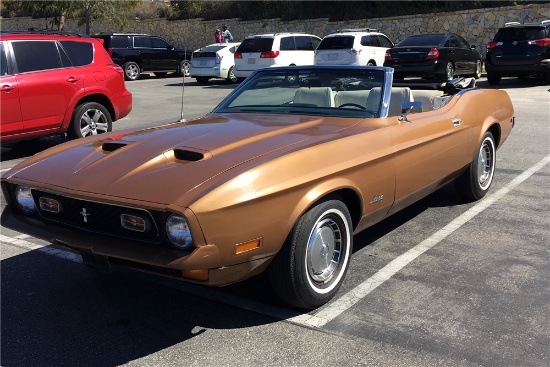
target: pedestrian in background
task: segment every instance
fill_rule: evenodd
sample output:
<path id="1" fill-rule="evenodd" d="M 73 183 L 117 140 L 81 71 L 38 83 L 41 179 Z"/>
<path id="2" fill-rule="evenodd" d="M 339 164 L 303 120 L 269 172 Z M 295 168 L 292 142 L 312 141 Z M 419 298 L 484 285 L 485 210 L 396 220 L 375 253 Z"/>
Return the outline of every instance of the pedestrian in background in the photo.
<path id="1" fill-rule="evenodd" d="M 229 30 L 228 30 L 226 25 L 223 25 L 222 30 L 222 36 L 223 40 L 225 43 L 232 42 L 233 40 L 233 38 Z"/>
<path id="2" fill-rule="evenodd" d="M 217 43 L 221 43 L 223 42 L 223 38 L 220 29 L 216 29 L 214 35 L 216 44 Z"/>

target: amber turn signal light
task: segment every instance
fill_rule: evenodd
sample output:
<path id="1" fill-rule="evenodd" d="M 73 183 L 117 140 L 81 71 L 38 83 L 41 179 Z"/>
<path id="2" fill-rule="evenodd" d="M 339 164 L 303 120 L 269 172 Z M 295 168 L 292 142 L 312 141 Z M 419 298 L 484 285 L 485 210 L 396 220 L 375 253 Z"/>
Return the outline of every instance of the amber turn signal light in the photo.
<path id="1" fill-rule="evenodd" d="M 253 250 L 260 247 L 260 239 L 256 239 L 251 241 L 235 245 L 235 254 L 239 254 Z"/>
<path id="2" fill-rule="evenodd" d="M 184 269 L 182 272 L 182 276 L 186 278 L 197 280 L 205 281 L 209 279 L 209 273 L 208 269 Z"/>

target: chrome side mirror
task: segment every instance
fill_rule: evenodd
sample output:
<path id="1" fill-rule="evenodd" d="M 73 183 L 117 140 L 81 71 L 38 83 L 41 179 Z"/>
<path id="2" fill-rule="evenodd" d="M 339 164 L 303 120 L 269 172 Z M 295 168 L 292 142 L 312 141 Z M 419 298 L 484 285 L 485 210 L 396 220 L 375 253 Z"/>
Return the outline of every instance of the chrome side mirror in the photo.
<path id="1" fill-rule="evenodd" d="M 412 122 L 407 119 L 408 114 L 414 109 L 414 110 L 418 110 L 420 113 L 422 110 L 422 102 L 418 101 L 413 101 L 415 102 L 403 102 L 402 105 L 402 114 L 397 121 L 402 122 Z"/>

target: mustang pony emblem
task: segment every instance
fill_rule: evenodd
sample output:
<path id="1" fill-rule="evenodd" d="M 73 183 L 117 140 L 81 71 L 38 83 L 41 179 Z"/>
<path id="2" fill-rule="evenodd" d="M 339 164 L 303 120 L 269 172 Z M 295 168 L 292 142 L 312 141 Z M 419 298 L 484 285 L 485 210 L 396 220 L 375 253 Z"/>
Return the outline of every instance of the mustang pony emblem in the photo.
<path id="1" fill-rule="evenodd" d="M 90 214 L 91 213 L 87 213 L 86 208 L 83 208 L 81 212 L 80 211 L 80 215 L 82 215 L 84 223 L 85 222 L 86 223 L 88 222 L 87 218 Z"/>

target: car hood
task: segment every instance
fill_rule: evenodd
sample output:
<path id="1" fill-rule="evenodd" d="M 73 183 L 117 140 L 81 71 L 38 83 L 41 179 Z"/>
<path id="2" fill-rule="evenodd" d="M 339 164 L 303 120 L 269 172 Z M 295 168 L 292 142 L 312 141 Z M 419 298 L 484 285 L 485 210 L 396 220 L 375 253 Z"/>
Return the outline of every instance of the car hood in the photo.
<path id="1" fill-rule="evenodd" d="M 99 195 L 165 204 L 176 203 L 183 195 L 191 190 L 207 190 L 210 186 L 204 184 L 210 181 L 213 186 L 219 181 L 214 178 L 242 164 L 267 155 L 278 155 L 326 140 L 335 138 L 349 128 L 357 124 L 360 119 L 351 119 L 279 115 L 214 114 L 201 119 L 176 123 L 125 133 L 111 133 L 70 142 L 51 148 L 26 160 L 4 176 L 26 181 L 51 190 L 68 190 L 75 193 L 92 193 Z"/>

